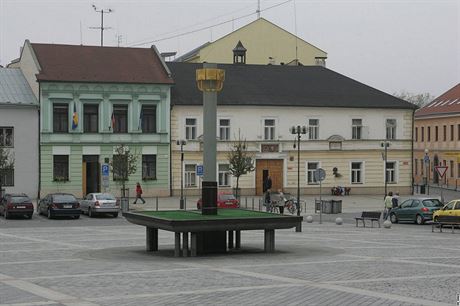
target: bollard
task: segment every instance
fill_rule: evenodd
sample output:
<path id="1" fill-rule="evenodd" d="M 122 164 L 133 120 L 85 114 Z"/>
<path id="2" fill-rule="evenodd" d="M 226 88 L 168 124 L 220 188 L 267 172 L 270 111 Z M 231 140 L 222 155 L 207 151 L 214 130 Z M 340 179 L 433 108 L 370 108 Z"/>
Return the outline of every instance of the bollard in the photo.
<path id="1" fill-rule="evenodd" d="M 158 196 L 156 196 L 156 211 L 158 211 Z"/>

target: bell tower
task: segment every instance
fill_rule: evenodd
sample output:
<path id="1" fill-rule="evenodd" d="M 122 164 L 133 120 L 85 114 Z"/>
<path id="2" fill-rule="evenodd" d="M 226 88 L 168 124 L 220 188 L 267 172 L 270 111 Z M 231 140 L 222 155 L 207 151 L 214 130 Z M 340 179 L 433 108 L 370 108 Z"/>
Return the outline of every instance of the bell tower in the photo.
<path id="1" fill-rule="evenodd" d="M 236 64 L 245 64 L 246 62 L 246 52 L 247 50 L 239 40 L 236 46 L 233 50 L 233 63 Z"/>

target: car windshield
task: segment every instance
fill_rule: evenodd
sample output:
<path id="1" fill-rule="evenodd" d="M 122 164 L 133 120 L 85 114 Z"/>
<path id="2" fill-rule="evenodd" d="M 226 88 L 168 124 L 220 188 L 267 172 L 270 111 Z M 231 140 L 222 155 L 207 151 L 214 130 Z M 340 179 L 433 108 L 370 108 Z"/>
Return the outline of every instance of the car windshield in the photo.
<path id="1" fill-rule="evenodd" d="M 425 207 L 441 207 L 444 205 L 437 199 L 426 199 L 428 200 L 423 200 L 422 202 Z"/>
<path id="2" fill-rule="evenodd" d="M 14 196 L 9 199 L 11 199 L 11 203 L 22 203 L 31 202 L 31 200 L 26 196 Z"/>
<path id="3" fill-rule="evenodd" d="M 221 194 L 220 197 L 220 199 L 224 201 L 231 200 L 235 200 L 235 198 L 233 194 Z"/>
<path id="4" fill-rule="evenodd" d="M 95 195 L 97 200 L 115 200 L 115 197 L 113 195 L 109 194 L 97 194 Z"/>
<path id="5" fill-rule="evenodd" d="M 73 195 L 67 194 L 63 194 L 59 195 L 54 195 L 53 197 L 53 201 L 57 203 L 70 202 L 76 201 L 76 199 Z"/>

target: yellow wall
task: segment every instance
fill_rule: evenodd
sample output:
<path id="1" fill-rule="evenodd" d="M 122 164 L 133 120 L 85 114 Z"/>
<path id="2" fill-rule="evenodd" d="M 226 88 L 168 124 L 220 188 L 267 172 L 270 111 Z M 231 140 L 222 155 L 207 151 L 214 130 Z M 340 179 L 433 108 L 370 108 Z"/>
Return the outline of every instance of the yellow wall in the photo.
<path id="1" fill-rule="evenodd" d="M 200 62 L 233 63 L 233 50 L 239 39 L 247 50 L 246 55 L 246 64 L 269 64 L 269 57 L 273 57 L 276 65 L 282 62 L 286 64 L 296 59 L 296 42 L 297 44 L 297 52 L 299 61 L 304 65 L 315 65 L 315 57 L 327 57 L 327 53 L 323 51 L 264 19 L 261 18 L 233 32 L 210 44 L 199 51 L 199 56 L 189 61 L 192 62 Z"/>

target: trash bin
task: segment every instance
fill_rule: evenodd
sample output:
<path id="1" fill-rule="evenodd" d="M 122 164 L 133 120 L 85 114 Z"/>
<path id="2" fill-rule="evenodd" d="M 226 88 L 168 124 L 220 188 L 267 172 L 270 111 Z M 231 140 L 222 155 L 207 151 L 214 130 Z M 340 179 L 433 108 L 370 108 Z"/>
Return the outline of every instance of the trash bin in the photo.
<path id="1" fill-rule="evenodd" d="M 129 199 L 125 197 L 126 198 L 121 198 L 121 206 L 122 212 L 128 212 L 129 210 Z"/>
<path id="2" fill-rule="evenodd" d="M 333 214 L 342 213 L 342 200 L 332 200 L 332 212 Z"/>
<path id="3" fill-rule="evenodd" d="M 322 207 L 322 213 L 328 214 L 332 214 L 333 208 L 332 204 L 332 200 L 323 200 Z"/>
<path id="4" fill-rule="evenodd" d="M 424 185 L 420 185 L 420 194 L 426 194 L 426 186 Z"/>

